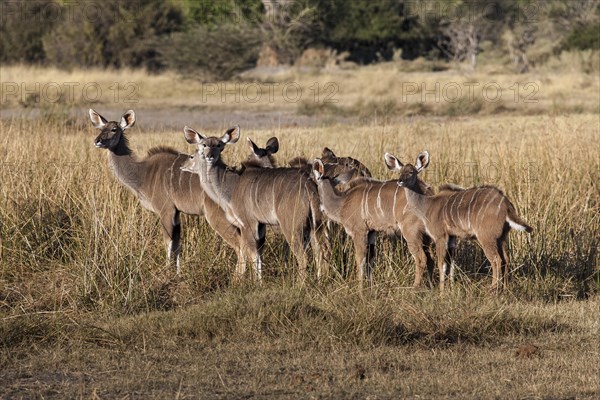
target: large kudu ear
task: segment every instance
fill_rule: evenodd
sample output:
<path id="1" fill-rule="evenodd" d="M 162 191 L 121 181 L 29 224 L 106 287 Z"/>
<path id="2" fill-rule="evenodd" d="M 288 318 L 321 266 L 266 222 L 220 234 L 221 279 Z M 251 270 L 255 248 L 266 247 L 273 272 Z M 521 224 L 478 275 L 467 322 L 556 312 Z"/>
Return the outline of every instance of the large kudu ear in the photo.
<path id="1" fill-rule="evenodd" d="M 428 167 L 430 160 L 429 154 L 425 149 L 423 152 L 418 155 L 416 160 L 415 167 L 417 169 L 417 173 Z"/>
<path id="2" fill-rule="evenodd" d="M 186 140 L 189 144 L 194 144 L 198 145 L 204 137 L 199 133 L 193 129 L 187 126 L 185 126 L 183 130 L 184 132 L 184 136 Z"/>
<path id="3" fill-rule="evenodd" d="M 263 150 L 256 145 L 251 139 L 250 137 L 247 137 L 247 141 L 248 145 L 252 151 L 257 157 L 261 157 L 264 156 L 263 151 Z"/>
<path id="4" fill-rule="evenodd" d="M 236 125 L 232 127 L 228 128 L 221 138 L 221 141 L 226 144 L 233 144 L 237 142 L 239 140 L 240 136 L 240 125 Z"/>
<path id="5" fill-rule="evenodd" d="M 279 143 L 277 138 L 276 137 L 272 137 L 267 141 L 266 145 L 266 149 L 268 153 L 273 154 L 277 153 L 279 148 Z"/>
<path id="6" fill-rule="evenodd" d="M 133 110 L 130 110 L 123 114 L 120 121 L 120 126 L 122 130 L 125 130 L 131 127 L 135 124 L 135 114 Z"/>
<path id="7" fill-rule="evenodd" d="M 106 119 L 94 110 L 93 109 L 89 109 L 89 115 L 92 123 L 95 128 L 99 128 L 100 129 L 104 127 L 108 122 Z"/>
<path id="8" fill-rule="evenodd" d="M 325 172 L 325 168 L 323 163 L 322 160 L 317 158 L 313 161 L 312 170 L 313 173 L 317 181 L 321 180 Z"/>
<path id="9" fill-rule="evenodd" d="M 322 156 L 321 158 L 322 162 L 329 163 L 335 163 L 339 162 L 337 157 L 332 150 L 327 147 L 324 147 L 322 152 Z"/>
<path id="10" fill-rule="evenodd" d="M 390 170 L 400 170 L 403 166 L 403 165 L 398 159 L 398 158 L 391 154 L 386 152 L 384 155 L 385 162 L 387 166 Z"/>

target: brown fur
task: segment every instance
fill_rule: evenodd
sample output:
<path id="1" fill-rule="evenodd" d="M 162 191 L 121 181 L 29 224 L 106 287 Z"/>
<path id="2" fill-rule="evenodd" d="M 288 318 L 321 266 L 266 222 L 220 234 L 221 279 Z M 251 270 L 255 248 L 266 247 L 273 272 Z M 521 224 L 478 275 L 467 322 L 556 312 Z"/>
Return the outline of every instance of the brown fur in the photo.
<path id="1" fill-rule="evenodd" d="M 198 174 L 204 190 L 225 212 L 226 218 L 240 230 L 243 247 L 253 259 L 256 276 L 260 279 L 262 263 L 262 249 L 265 238 L 265 225 L 279 226 L 290 246 L 298 262 L 300 279 L 305 280 L 307 260 L 305 250 L 308 238 L 312 240 L 319 276 L 324 273 L 321 269 L 324 264 L 320 247 L 324 239 L 321 214 L 316 186 L 309 176 L 298 169 L 290 168 L 247 168 L 241 175 L 229 172 L 220 157 L 226 143 L 235 143 L 239 137 L 239 127 L 231 128 L 220 138 L 202 136 L 187 126 L 184 130 L 186 138 L 189 143 L 198 145 L 198 151 L 184 164 L 183 169 Z M 244 273 L 245 266 L 239 265 L 238 274 Z"/>
<path id="2" fill-rule="evenodd" d="M 346 231 L 353 239 L 355 250 L 355 257 L 358 275 L 358 279 L 362 281 L 365 275 L 370 281 L 375 247 L 375 236 L 377 232 L 383 232 L 389 235 L 402 235 L 407 242 L 410 251 L 417 262 L 414 286 L 421 286 L 422 276 L 426 266 L 426 255 L 423 249 L 423 225 L 415 215 L 406 211 L 406 202 L 405 193 L 407 189 L 399 187 L 397 181 L 390 181 L 382 182 L 367 178 L 354 181 L 348 191 L 341 193 L 334 188 L 331 179 L 324 179 L 322 172 L 323 165 L 318 159 L 313 166 L 317 178 L 320 197 L 325 214 L 334 221 L 342 225 Z M 405 170 L 414 170 L 416 177 L 417 169 L 412 165 L 403 165 L 399 163 L 393 167 L 402 175 Z M 412 187 L 416 192 L 428 186 L 417 178 Z M 432 194 L 430 189 L 423 194 Z"/>
<path id="3" fill-rule="evenodd" d="M 156 154 L 163 153 L 169 153 L 174 155 L 178 155 L 181 153 L 175 149 L 172 148 L 167 146 L 158 146 L 152 148 L 148 150 L 147 154 L 148 158 Z"/>
<path id="4" fill-rule="evenodd" d="M 410 211 L 420 218 L 424 224 L 427 232 L 435 242 L 436 246 L 441 289 L 444 289 L 447 249 L 449 240 L 455 238 L 475 238 L 479 242 L 492 266 L 492 286 L 494 290 L 498 289 L 503 275 L 504 286 L 508 284 L 508 266 L 507 237 L 511 227 L 510 221 L 517 227 L 529 233 L 533 230 L 517 214 L 513 205 L 504 193 L 495 186 L 480 186 L 467 189 L 441 191 L 438 195 L 428 197 L 413 191 L 406 192 Z"/>
<path id="5" fill-rule="evenodd" d="M 93 125 L 102 130 L 95 141 L 97 147 L 107 148 L 109 166 L 119 181 L 138 197 L 142 206 L 158 215 L 160 219 L 170 261 L 176 265 L 179 273 L 180 238 L 181 234 L 180 217 L 181 212 L 192 215 L 204 215 L 209 223 L 225 241 L 237 250 L 239 246 L 239 234 L 234 226 L 228 223 L 219 207 L 204 194 L 197 176 L 188 172 L 181 171 L 182 164 L 187 160 L 188 156 L 168 147 L 161 146 L 150 149 L 146 158 L 138 159 L 129 148 L 125 130 L 134 124 L 136 118 L 132 110 L 122 116 L 121 124 L 115 121 L 109 122 L 93 110 L 89 110 Z"/>
<path id="6" fill-rule="evenodd" d="M 357 160 L 349 157 L 336 157 L 331 150 L 325 147 L 324 152 L 327 151 L 332 161 L 324 164 L 325 168 L 325 176 L 332 178 L 343 177 L 343 181 L 338 181 L 336 187 L 337 190 L 345 191 L 354 180 L 362 178 L 370 177 L 370 173 L 366 167 Z M 265 148 L 260 148 L 248 137 L 248 142 L 252 152 L 242 164 L 244 167 L 253 168 L 273 168 L 278 167 L 273 155 L 277 152 L 279 145 L 276 137 L 271 137 L 267 143 Z M 298 169 L 307 174 L 312 178 L 312 164 L 304 157 L 295 157 L 288 162 L 290 167 Z"/>

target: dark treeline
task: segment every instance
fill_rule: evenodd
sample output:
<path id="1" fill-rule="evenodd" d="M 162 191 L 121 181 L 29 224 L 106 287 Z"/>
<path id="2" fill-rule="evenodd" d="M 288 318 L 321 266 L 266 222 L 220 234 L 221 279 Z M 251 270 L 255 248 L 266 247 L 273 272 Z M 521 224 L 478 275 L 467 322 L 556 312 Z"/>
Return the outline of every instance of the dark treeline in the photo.
<path id="1" fill-rule="evenodd" d="M 0 0 L 0 63 L 31 63 L 63 67 L 139 67 L 157 71 L 171 68 L 186 73 L 201 72 L 217 78 L 228 78 L 256 64 L 260 57 L 270 54 L 274 64 L 294 64 L 308 48 L 329 49 L 351 61 L 364 64 L 400 57 L 404 59 L 424 58 L 471 62 L 474 68 L 479 54 L 492 51 L 505 52 L 518 71 L 526 71 L 531 64 L 560 51 L 572 49 L 598 49 L 600 45 L 600 3 L 596 0 L 489 0 L 485 1 L 445 0 L 167 0 Z"/>

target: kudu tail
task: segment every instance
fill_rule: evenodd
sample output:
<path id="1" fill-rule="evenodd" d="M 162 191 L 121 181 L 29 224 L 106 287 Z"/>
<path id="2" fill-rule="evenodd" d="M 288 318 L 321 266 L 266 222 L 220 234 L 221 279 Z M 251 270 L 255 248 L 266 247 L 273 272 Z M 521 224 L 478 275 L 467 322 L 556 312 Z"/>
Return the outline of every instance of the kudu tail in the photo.
<path id="1" fill-rule="evenodd" d="M 528 233 L 533 233 L 533 228 L 528 225 L 517 213 L 513 205 L 509 203 L 507 218 L 506 216 L 506 221 L 510 226 L 513 229 L 521 231 L 524 231 Z"/>

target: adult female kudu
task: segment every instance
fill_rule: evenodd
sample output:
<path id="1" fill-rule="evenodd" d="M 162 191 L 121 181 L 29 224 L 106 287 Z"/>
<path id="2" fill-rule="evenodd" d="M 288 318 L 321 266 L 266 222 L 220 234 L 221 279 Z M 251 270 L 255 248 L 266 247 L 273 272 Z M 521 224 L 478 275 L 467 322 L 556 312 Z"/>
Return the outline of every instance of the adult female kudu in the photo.
<path id="1" fill-rule="evenodd" d="M 352 237 L 355 249 L 355 257 L 359 282 L 365 277 L 371 282 L 372 276 L 372 268 L 375 250 L 375 237 L 377 232 L 383 232 L 389 235 L 402 235 L 405 239 L 409 249 L 416 262 L 414 287 L 420 286 L 427 261 L 427 257 L 423 248 L 424 240 L 424 229 L 420 219 L 406 210 L 406 189 L 400 188 L 395 180 L 382 182 L 370 179 L 360 179 L 350 183 L 350 188 L 345 192 L 339 192 L 334 187 L 336 183 L 324 175 L 324 163 L 318 159 L 313 164 L 313 172 L 316 178 L 323 209 L 328 218 L 342 225 L 347 233 Z M 393 155 L 386 153 L 385 160 L 388 168 L 397 171 L 401 177 L 414 171 L 415 175 L 427 167 L 429 163 L 429 155 L 425 150 L 417 158 L 415 166 L 410 164 L 404 165 Z M 422 194 L 432 194 L 430 187 L 417 178 L 410 187 Z"/>
<path id="2" fill-rule="evenodd" d="M 500 275 L 503 275 L 504 286 L 508 285 L 508 266 L 509 258 L 507 250 L 507 239 L 510 228 L 530 233 L 534 230 L 524 220 L 519 217 L 513 205 L 505 194 L 495 186 L 481 186 L 468 189 L 464 189 L 453 185 L 445 185 L 441 187 L 440 193 L 434 196 L 425 196 L 413 190 L 410 183 L 416 176 L 407 175 L 399 180 L 399 185 L 407 188 L 406 197 L 409 211 L 415 215 L 422 221 L 429 236 L 435 241 L 440 283 L 440 289 L 444 289 L 447 249 L 449 240 L 456 238 L 476 238 L 492 266 L 492 289 L 497 290 L 501 281 Z M 450 275 L 452 278 L 454 266 L 451 262 Z"/>
<path id="3" fill-rule="evenodd" d="M 157 147 L 150 149 L 146 158 L 138 159 L 130 148 L 125 132 L 136 123 L 134 110 L 127 111 L 121 118 L 120 122 L 108 121 L 91 108 L 89 114 L 93 126 L 101 130 L 94 142 L 97 148 L 107 148 L 109 167 L 120 182 L 138 197 L 142 206 L 158 215 L 161 223 L 163 235 L 167 245 L 167 256 L 170 263 L 176 265 L 177 273 L 180 273 L 181 230 L 180 213 L 195 215 L 204 215 L 210 225 L 238 254 L 238 263 L 245 263 L 245 258 L 240 249 L 240 237 L 238 229 L 228 222 L 219 206 L 204 194 L 197 175 L 180 170 L 188 155 L 167 147 Z"/>
<path id="4" fill-rule="evenodd" d="M 322 277 L 324 262 L 320 247 L 324 240 L 321 214 L 316 186 L 309 176 L 298 169 L 290 168 L 247 168 L 239 174 L 228 169 L 221 159 L 221 153 L 227 144 L 236 143 L 241 135 L 239 125 L 229 129 L 220 137 L 205 137 L 189 127 L 184 128 L 185 139 L 191 144 L 197 145 L 197 152 L 182 165 L 182 170 L 198 174 L 205 193 L 224 210 L 227 220 L 240 230 L 242 246 L 252 256 L 256 276 L 260 279 L 262 266 L 262 248 L 264 243 L 266 225 L 275 225 L 280 227 L 298 262 L 300 279 L 305 280 L 307 260 L 305 250 L 310 237 L 314 235 L 313 248 L 317 265 L 317 275 Z M 239 265 L 238 275 L 244 274 L 245 265 Z"/>

